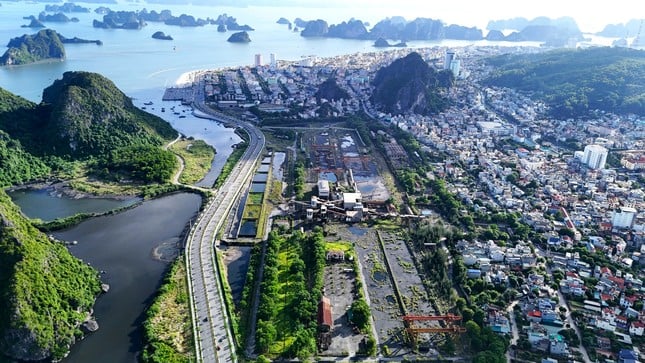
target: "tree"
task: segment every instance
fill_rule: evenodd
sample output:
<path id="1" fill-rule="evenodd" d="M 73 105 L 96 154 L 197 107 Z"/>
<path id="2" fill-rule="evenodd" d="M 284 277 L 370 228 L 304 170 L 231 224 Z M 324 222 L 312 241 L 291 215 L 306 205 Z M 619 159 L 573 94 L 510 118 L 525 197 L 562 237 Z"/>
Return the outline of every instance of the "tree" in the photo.
<path id="1" fill-rule="evenodd" d="M 369 325 L 370 315 L 370 310 L 368 304 L 364 300 L 360 299 L 361 300 L 354 301 L 351 306 L 352 318 L 351 322 L 354 324 L 362 331 L 366 330 Z"/>
<path id="2" fill-rule="evenodd" d="M 275 326 L 268 321 L 262 320 L 257 322 L 256 331 L 256 351 L 263 353 L 267 352 L 272 343 L 274 342 L 277 336 L 277 332 Z"/>

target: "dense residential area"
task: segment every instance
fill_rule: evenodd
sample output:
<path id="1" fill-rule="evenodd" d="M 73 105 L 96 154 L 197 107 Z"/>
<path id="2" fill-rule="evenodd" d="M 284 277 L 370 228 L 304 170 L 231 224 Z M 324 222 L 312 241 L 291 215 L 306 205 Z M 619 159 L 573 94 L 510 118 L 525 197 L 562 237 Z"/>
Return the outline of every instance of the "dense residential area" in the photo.
<path id="1" fill-rule="evenodd" d="M 312 127 L 345 123 L 356 130 L 360 139 L 358 150 L 363 155 L 378 150 L 397 183 L 388 187 L 391 197 L 378 205 L 364 192 L 364 213 L 352 221 L 382 219 L 384 215 L 418 215 L 427 217 L 426 222 L 416 222 L 417 231 L 401 229 L 418 271 L 433 272 L 424 265 L 434 258 L 444 264 L 452 283 L 446 294 L 430 297 L 435 306 L 445 304 L 444 312 L 460 314 L 468 330 L 468 344 L 472 350 L 474 326 L 467 324 L 474 312 L 482 326 L 504 338 L 508 346 L 506 358 L 521 361 L 575 361 L 636 361 L 645 340 L 643 269 L 645 262 L 645 199 L 643 170 L 645 166 L 645 126 L 642 113 L 620 114 L 582 106 L 565 93 L 548 95 L 496 85 L 500 70 L 491 59 L 510 53 L 542 58 L 543 48 L 468 47 L 451 49 L 443 47 L 413 50 L 441 78 L 448 73 L 449 86 L 438 85 L 437 96 L 447 100 L 439 112 L 416 112 L 412 109 L 385 109 L 383 98 L 375 100 L 375 79 L 379 70 L 402 58 L 411 59 L 409 49 L 325 58 L 307 57 L 297 62 L 276 61 L 274 54 L 266 65 L 257 54 L 256 66 L 200 73 L 207 99 L 222 110 L 256 122 L 265 131 L 274 132 L 282 126 Z M 325 166 L 312 158 L 301 182 L 307 194 L 334 200 L 332 191 L 341 188 L 342 181 L 325 180 Z M 553 105 L 556 98 L 572 105 L 566 118 Z M 307 132 L 277 135 L 300 144 Z M 580 59 L 612 50 L 577 50 Z M 642 54 L 626 54 L 635 58 L 637 72 L 642 73 Z M 443 346 L 439 354 L 463 353 Z M 306 218 L 317 220 L 318 210 L 312 208 Z M 402 94 L 392 91 L 400 104 L 405 104 Z M 332 138 L 324 133 L 313 139 L 313 148 L 321 137 Z M 441 281 L 427 282 L 424 286 L 441 286 Z M 418 230 L 434 231 L 422 236 Z"/>

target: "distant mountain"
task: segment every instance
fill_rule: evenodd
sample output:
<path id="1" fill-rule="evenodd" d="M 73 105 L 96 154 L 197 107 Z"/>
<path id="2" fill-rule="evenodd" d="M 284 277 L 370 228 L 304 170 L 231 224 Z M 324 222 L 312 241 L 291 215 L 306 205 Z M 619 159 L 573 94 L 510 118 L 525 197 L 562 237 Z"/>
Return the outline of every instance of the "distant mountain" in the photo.
<path id="1" fill-rule="evenodd" d="M 396 114 L 414 113 L 419 114 L 429 114 L 438 112 L 448 105 L 448 101 L 441 93 L 452 85 L 454 77 L 451 71 L 437 71 L 429 66 L 418 53 L 413 52 L 405 57 L 396 60 L 388 66 L 382 68 L 377 72 L 373 81 L 374 91 L 371 97 L 372 102 L 380 109 L 387 113 Z"/>
<path id="2" fill-rule="evenodd" d="M 7 45 L 8 49 L 0 59 L 0 65 L 18 65 L 31 63 L 49 59 L 58 60 L 64 60 L 66 56 L 64 46 L 59 36 L 54 30 L 48 29 L 44 29 L 33 35 L 26 35 L 11 39 Z"/>
<path id="3" fill-rule="evenodd" d="M 605 26 L 603 30 L 597 33 L 597 35 L 608 37 L 621 37 L 625 38 L 630 37 L 634 37 L 638 35 L 639 30 L 642 32 L 641 36 L 645 38 L 645 29 L 641 29 L 641 23 L 644 28 L 645 26 L 645 19 L 632 19 L 626 23 L 616 24 L 610 24 Z"/>
<path id="4" fill-rule="evenodd" d="M 530 26 L 552 26 L 563 29 L 566 29 L 573 32 L 580 32 L 580 31 L 574 19 L 570 17 L 564 17 L 553 19 L 546 17 L 537 17 L 531 20 L 521 17 L 516 17 L 516 18 L 501 20 L 494 20 L 490 21 L 485 29 L 503 31 L 508 30 L 513 30 L 520 31 Z"/>
<path id="5" fill-rule="evenodd" d="M 411 21 L 407 21 L 401 17 L 391 17 L 380 21 L 374 25 L 370 32 L 370 38 L 373 39 L 383 38 L 387 39 L 418 40 L 432 40 L 443 39 L 445 36 L 444 26 L 441 21 L 427 18 L 417 18 Z"/>
<path id="6" fill-rule="evenodd" d="M 552 116 L 562 119 L 573 117 L 583 117 L 596 110 L 618 113 L 633 113 L 641 116 L 645 115 L 645 77 L 645 51 L 623 48 L 596 47 L 580 50 L 561 50 L 529 55 L 505 55 L 489 59 L 488 63 L 497 68 L 484 83 L 489 85 L 507 87 L 528 92 L 550 105 Z"/>
<path id="7" fill-rule="evenodd" d="M 368 33 L 366 27 L 361 20 L 352 20 L 335 25 L 331 25 L 328 30 L 326 36 L 335 38 L 358 39 L 363 39 L 367 37 Z"/>
<path id="8" fill-rule="evenodd" d="M 82 334 L 79 326 L 90 316 L 95 299 L 101 290 L 100 282 L 97 271 L 71 255 L 64 245 L 51 241 L 48 237 L 36 229 L 21 213 L 4 191 L 0 189 L 0 353 L 11 360 L 30 361 L 61 360 L 68 351 L 70 347 Z"/>

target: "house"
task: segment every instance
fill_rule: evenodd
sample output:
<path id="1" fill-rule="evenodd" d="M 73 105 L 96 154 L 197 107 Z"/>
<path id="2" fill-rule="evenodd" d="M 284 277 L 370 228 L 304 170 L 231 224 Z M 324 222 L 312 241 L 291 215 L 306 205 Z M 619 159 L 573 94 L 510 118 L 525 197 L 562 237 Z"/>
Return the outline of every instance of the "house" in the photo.
<path id="1" fill-rule="evenodd" d="M 633 322 L 629 328 L 629 333 L 632 335 L 639 336 L 643 336 L 645 329 L 645 323 L 638 321 L 634 322 Z"/>
<path id="2" fill-rule="evenodd" d="M 527 330 L 528 338 L 529 342 L 532 344 L 536 344 L 541 341 L 546 339 L 546 327 L 545 329 L 542 325 L 535 323 L 531 323 L 529 329 Z"/>
<path id="3" fill-rule="evenodd" d="M 550 345 L 549 349 L 551 354 L 559 356 L 566 356 L 570 354 L 569 349 L 567 344 L 563 337 L 560 334 L 550 335 Z"/>
<path id="4" fill-rule="evenodd" d="M 500 312 L 492 309 L 489 313 L 488 320 L 489 325 L 492 331 L 497 333 L 506 334 L 510 333 L 511 331 L 509 320 Z"/>
<path id="5" fill-rule="evenodd" d="M 619 357 L 618 362 L 621 363 L 637 363 L 638 361 L 638 355 L 635 351 L 626 349 L 621 349 L 619 353 Z"/>
<path id="6" fill-rule="evenodd" d="M 616 316 L 615 321 L 617 329 L 618 328 L 624 330 L 628 330 L 629 326 L 629 323 L 626 317 L 622 315 L 618 316 Z"/>

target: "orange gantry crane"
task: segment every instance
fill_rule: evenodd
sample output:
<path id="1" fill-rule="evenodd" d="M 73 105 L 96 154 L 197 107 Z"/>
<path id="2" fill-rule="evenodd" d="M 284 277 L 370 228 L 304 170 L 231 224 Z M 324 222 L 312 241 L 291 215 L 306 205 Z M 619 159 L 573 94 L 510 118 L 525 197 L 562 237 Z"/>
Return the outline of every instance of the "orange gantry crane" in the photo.
<path id="1" fill-rule="evenodd" d="M 454 334 L 461 334 L 466 332 L 465 328 L 459 325 L 459 323 L 463 317 L 452 314 L 448 314 L 446 315 L 435 315 L 425 316 L 409 315 L 403 316 L 403 319 L 406 331 L 410 340 L 411 344 L 415 345 L 418 338 L 418 334 L 425 333 L 432 333 L 437 334 L 441 333 Z M 414 322 L 420 322 L 423 321 L 436 321 L 444 323 L 434 327 L 418 327 L 414 326 Z"/>

